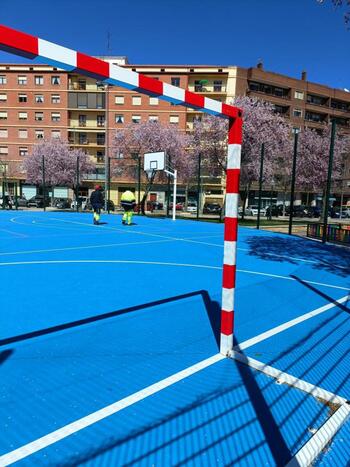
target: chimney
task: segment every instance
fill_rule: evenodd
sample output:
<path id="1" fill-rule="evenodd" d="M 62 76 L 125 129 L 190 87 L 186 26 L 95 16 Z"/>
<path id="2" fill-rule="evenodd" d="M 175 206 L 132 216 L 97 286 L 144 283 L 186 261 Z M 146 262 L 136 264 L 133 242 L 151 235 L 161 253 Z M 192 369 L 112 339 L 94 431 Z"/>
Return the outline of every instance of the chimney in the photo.
<path id="1" fill-rule="evenodd" d="M 307 79 L 307 73 L 306 71 L 302 71 L 301 76 L 301 80 L 306 81 Z"/>
<path id="2" fill-rule="evenodd" d="M 257 68 L 263 70 L 263 63 L 260 59 L 259 62 L 257 64 Z"/>

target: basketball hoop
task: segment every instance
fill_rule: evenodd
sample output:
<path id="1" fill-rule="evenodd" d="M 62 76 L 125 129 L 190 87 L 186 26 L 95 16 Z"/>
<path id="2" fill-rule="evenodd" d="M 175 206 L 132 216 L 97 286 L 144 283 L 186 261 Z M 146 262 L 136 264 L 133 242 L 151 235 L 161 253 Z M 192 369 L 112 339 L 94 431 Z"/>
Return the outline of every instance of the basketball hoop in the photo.
<path id="1" fill-rule="evenodd" d="M 155 171 L 154 169 L 149 169 L 145 170 L 148 180 L 149 179 L 150 180 Z"/>

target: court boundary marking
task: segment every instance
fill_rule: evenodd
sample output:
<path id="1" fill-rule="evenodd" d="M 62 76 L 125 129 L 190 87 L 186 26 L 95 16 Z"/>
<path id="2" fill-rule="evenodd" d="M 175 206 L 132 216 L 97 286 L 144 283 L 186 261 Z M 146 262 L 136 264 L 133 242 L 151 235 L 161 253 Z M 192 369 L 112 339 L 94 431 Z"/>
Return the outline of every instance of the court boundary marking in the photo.
<path id="1" fill-rule="evenodd" d="M 225 248 L 223 244 L 219 244 L 207 242 L 203 242 L 199 240 L 193 240 L 192 238 L 188 238 L 172 237 L 164 235 L 151 233 L 134 231 L 130 230 L 129 232 L 134 234 L 160 237 L 166 239 L 170 241 L 180 241 L 184 242 L 201 244 L 209 246 L 213 246 L 221 248 Z M 303 258 L 281 255 L 273 253 L 264 253 L 265 255 L 273 257 L 284 258 L 290 259 L 296 261 L 308 263 L 313 264 L 318 264 L 317 261 L 312 260 L 308 260 Z M 49 219 L 61 222 L 74 224 L 97 228 L 99 229 L 102 227 L 91 224 L 75 221 L 60 219 L 53 217 Z M 109 230 L 127 233 L 126 229 L 122 229 L 117 227 L 109 227 L 103 226 L 102 229 L 105 230 Z M 350 270 L 350 268 L 338 265 L 331 265 L 338 269 L 346 270 Z M 237 251 L 251 251 L 247 248 L 237 247 Z M 23 225 L 31 225 L 15 222 L 16 217 L 10 218 L 10 222 L 17 223 Z M 219 235 L 209 235 L 201 238 L 208 238 L 217 236 Z M 33 219 L 32 224 L 36 224 L 41 225 Z M 41 224 L 49 227 L 55 227 L 48 224 Z M 327 266 L 327 263 L 321 260 L 319 261 Z M 223 233 L 222 236 L 223 239 Z"/>
<path id="2" fill-rule="evenodd" d="M 218 353 L 147 387 L 140 390 L 122 399 L 91 413 L 39 438 L 0 456 L 0 466 L 6 466 L 23 459 L 63 439 L 148 397 L 226 358 L 226 356 Z M 295 462 L 289 466 L 306 465 L 297 463 L 311 452 L 314 460 L 320 452 L 345 422 L 350 414 L 350 407 L 345 399 L 321 388 L 253 359 L 237 351 L 233 351 L 229 358 L 237 360 L 258 370 L 282 383 L 288 384 L 310 394 L 314 397 L 321 397 L 326 400 L 335 400 L 341 404 L 338 410 L 320 427 L 312 438 L 306 442 L 290 462 Z M 272 336 L 271 332 L 279 333 L 296 325 L 333 307 L 338 303 L 348 300 L 348 295 L 326 306 L 307 313 L 294 320 L 285 323 L 257 336 L 262 341 Z M 241 349 L 253 346 L 255 342 L 255 337 L 241 343 Z M 341 412 L 338 411 L 343 408 Z"/>
<path id="3" fill-rule="evenodd" d="M 128 260 L 82 260 L 42 260 L 5 262 L 1 262 L 0 267 L 12 266 L 29 265 L 59 264 L 95 264 L 133 264 L 154 265 L 196 268 L 203 269 L 222 270 L 222 266 L 217 266 L 197 264 L 181 263 L 164 262 L 150 261 Z M 269 277 L 273 278 L 298 282 L 298 280 L 293 277 L 255 271 L 241 269 L 237 269 L 238 272 Z M 348 291 L 350 287 L 345 287 L 324 283 L 302 279 L 304 283 L 342 290 Z"/>

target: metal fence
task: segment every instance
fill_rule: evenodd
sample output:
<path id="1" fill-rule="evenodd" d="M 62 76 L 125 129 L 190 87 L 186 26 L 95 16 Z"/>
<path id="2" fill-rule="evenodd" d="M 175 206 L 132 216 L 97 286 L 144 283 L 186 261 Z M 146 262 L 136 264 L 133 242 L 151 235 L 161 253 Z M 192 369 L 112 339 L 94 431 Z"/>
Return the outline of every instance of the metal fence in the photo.
<path id="1" fill-rule="evenodd" d="M 327 225 L 326 241 L 350 246 L 350 224 L 332 223 Z M 316 222 L 318 223 L 308 223 L 307 228 L 307 237 L 319 239 L 321 240 L 323 237 L 324 227 L 323 223 Z"/>

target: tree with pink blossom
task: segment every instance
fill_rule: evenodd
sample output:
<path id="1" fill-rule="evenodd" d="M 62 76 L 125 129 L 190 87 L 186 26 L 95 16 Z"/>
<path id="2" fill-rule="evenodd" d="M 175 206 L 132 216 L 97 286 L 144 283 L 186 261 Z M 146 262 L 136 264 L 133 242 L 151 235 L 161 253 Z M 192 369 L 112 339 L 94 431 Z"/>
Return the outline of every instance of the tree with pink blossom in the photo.
<path id="1" fill-rule="evenodd" d="M 285 118 L 275 112 L 275 107 L 271 104 L 256 98 L 241 96 L 234 99 L 231 103 L 243 110 L 243 135 L 241 159 L 241 174 L 242 200 L 244 206 L 249 194 L 251 184 L 259 179 L 261 145 L 265 142 L 264 178 L 265 182 L 271 182 L 273 178 L 277 164 L 286 163 L 291 150 L 291 127 Z M 211 175 L 216 176 L 223 173 L 226 169 L 228 121 L 220 118 L 209 116 L 194 125 L 194 144 L 196 152 L 200 152 L 205 160 Z"/>
<path id="2" fill-rule="evenodd" d="M 300 133 L 299 138 L 298 153 L 296 171 L 296 185 L 299 190 L 316 191 L 321 191 L 325 196 L 325 190 L 327 181 L 331 133 L 331 124 L 328 124 L 321 130 L 306 128 Z M 345 159 L 350 151 L 350 138 L 338 128 L 336 132 L 334 147 L 334 152 L 332 170 L 332 182 L 333 188 L 339 188 L 341 184 L 341 179 L 343 174 Z"/>
<path id="3" fill-rule="evenodd" d="M 68 142 L 58 138 L 54 138 L 50 140 L 44 140 L 34 146 L 32 152 L 24 159 L 23 166 L 26 172 L 26 178 L 28 182 L 36 184 L 41 184 L 43 180 L 43 157 L 45 162 L 45 180 L 48 185 L 55 186 L 63 186 L 74 187 L 76 183 L 77 173 L 77 159 L 79 156 L 79 170 L 82 175 L 90 173 L 94 170 L 95 166 L 89 159 L 89 156 L 80 149 L 70 149 Z"/>
<path id="4" fill-rule="evenodd" d="M 137 159 L 141 157 L 141 180 L 144 186 L 144 193 L 141 202 L 141 207 L 142 213 L 145 213 L 145 203 L 148 195 L 156 179 L 166 182 L 166 175 L 162 172 L 154 171 L 148 179 L 143 170 L 143 154 L 151 152 L 165 151 L 171 162 L 172 167 L 178 171 L 180 181 L 186 181 L 193 175 L 195 168 L 195 162 L 187 149 L 189 145 L 189 136 L 179 130 L 177 126 L 173 125 L 164 125 L 158 122 L 147 122 L 138 124 L 132 123 L 127 125 L 122 129 L 115 132 L 112 145 L 113 151 L 117 156 L 111 169 L 112 175 L 116 177 L 134 178 Z"/>

